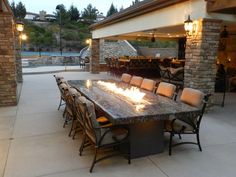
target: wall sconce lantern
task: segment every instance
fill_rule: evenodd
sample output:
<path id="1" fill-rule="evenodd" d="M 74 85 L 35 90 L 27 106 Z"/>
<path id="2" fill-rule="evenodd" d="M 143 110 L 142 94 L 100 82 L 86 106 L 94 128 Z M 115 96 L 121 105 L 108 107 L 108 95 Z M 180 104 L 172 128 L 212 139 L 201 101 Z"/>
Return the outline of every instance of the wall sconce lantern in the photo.
<path id="1" fill-rule="evenodd" d="M 191 35 L 195 33 L 196 29 L 196 24 L 194 24 L 194 23 L 191 19 L 189 14 L 187 20 L 184 21 L 184 27 L 187 35 Z"/>
<path id="2" fill-rule="evenodd" d="M 90 46 L 91 46 L 92 40 L 90 39 L 88 39 L 84 42 L 87 44 Z"/>
<path id="3" fill-rule="evenodd" d="M 24 29 L 24 23 L 22 22 L 18 22 L 17 21 L 16 26 L 17 31 L 22 32 Z"/>
<path id="4" fill-rule="evenodd" d="M 28 38 L 29 37 L 25 34 L 21 34 L 21 37 L 20 35 L 21 40 L 26 41 Z"/>

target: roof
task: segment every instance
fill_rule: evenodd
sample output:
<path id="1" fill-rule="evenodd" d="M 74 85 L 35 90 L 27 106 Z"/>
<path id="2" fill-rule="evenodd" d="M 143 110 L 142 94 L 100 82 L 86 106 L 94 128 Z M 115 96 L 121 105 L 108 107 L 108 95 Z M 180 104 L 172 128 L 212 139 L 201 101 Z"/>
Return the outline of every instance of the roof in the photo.
<path id="1" fill-rule="evenodd" d="M 30 12 L 27 12 L 26 15 L 30 15 L 39 16 L 39 14 Z"/>
<path id="2" fill-rule="evenodd" d="M 90 25 L 91 30 L 104 27 L 115 23 L 139 16 L 150 12 L 158 10 L 158 9 L 162 9 L 169 6 L 186 1 L 189 1 L 187 0 L 146 0 L 139 2 L 123 10 L 108 17 L 103 20 L 91 25 L 91 27 Z"/>
<path id="3" fill-rule="evenodd" d="M 55 17 L 56 19 L 56 16 L 52 14 L 46 14 L 45 17 Z"/>

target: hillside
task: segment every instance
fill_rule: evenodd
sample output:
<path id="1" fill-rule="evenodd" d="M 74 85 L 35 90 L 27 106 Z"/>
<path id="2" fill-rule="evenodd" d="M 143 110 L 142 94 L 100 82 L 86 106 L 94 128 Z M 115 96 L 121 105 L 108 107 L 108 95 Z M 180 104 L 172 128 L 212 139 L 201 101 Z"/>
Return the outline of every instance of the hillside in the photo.
<path id="1" fill-rule="evenodd" d="M 25 21 L 25 32 L 28 36 L 28 40 L 23 43 L 23 48 L 24 50 L 35 51 L 59 51 L 60 49 L 60 32 L 58 23 L 54 22 L 33 22 Z M 87 38 L 91 38 L 91 34 L 89 31 L 89 25 L 85 23 L 79 22 L 72 22 L 68 23 L 62 24 L 62 30 L 61 34 L 62 40 L 62 47 L 63 51 L 79 51 L 86 46 L 85 42 Z"/>

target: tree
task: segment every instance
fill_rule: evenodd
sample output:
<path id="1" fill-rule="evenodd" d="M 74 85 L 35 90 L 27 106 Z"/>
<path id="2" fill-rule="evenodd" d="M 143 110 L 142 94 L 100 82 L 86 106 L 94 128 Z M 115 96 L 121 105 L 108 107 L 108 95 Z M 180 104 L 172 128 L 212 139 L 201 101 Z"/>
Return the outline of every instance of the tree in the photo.
<path id="1" fill-rule="evenodd" d="M 123 11 L 124 9 L 124 7 L 122 5 L 119 10 L 119 11 Z"/>
<path id="2" fill-rule="evenodd" d="M 117 8 L 114 7 L 113 2 L 110 7 L 110 8 L 107 13 L 107 17 L 112 15 L 118 12 Z"/>
<path id="3" fill-rule="evenodd" d="M 19 2 L 16 6 L 14 0 L 11 4 L 11 8 L 13 13 L 16 18 L 20 19 L 24 19 L 24 18 L 26 15 L 26 9 L 24 4 L 21 3 L 23 2 Z"/>
<path id="4" fill-rule="evenodd" d="M 133 6 L 135 4 L 141 1 L 139 0 L 134 0 L 132 3 Z"/>
<path id="5" fill-rule="evenodd" d="M 91 23 L 95 22 L 96 19 L 99 12 L 94 6 L 93 8 L 91 4 L 89 4 L 86 9 L 85 7 L 84 10 L 82 13 L 82 18 L 88 22 Z"/>
<path id="6" fill-rule="evenodd" d="M 16 6 L 14 1 L 13 1 L 10 6 L 11 6 L 12 11 L 15 17 L 16 17 Z"/>
<path id="7" fill-rule="evenodd" d="M 60 22 L 60 16 L 61 14 L 61 18 L 62 24 L 63 24 L 67 23 L 70 19 L 70 17 L 64 5 L 62 4 L 60 4 L 56 6 L 56 13 L 54 13 L 58 22 Z"/>
<path id="8" fill-rule="evenodd" d="M 37 26 L 38 25 L 31 24 L 27 24 L 26 22 L 25 30 L 26 32 L 29 36 L 29 44 L 35 48 L 36 47 L 40 53 L 40 50 L 42 50 L 42 48 L 50 48 L 56 44 L 56 40 L 54 36 L 52 31 L 51 31 L 46 28 Z"/>
<path id="9" fill-rule="evenodd" d="M 68 13 L 70 17 L 70 20 L 73 21 L 77 21 L 79 19 L 80 15 L 78 9 L 74 6 L 72 4 L 68 12 Z"/>

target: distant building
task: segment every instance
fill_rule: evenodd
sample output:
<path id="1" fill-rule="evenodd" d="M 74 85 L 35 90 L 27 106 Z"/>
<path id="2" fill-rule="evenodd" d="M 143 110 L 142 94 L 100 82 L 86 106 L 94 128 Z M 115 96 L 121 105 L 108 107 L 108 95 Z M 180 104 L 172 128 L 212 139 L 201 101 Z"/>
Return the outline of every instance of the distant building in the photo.
<path id="1" fill-rule="evenodd" d="M 96 22 L 97 22 L 101 21 L 106 18 L 103 14 L 104 13 L 101 13 L 97 15 Z"/>
<path id="2" fill-rule="evenodd" d="M 95 23 L 101 21 L 106 18 L 103 14 L 104 13 L 101 13 L 97 14 L 97 15 L 96 19 L 91 21 L 91 19 L 88 19 L 82 18 L 77 21 L 83 22 L 87 22 L 92 23 L 94 22 Z"/>
<path id="3" fill-rule="evenodd" d="M 32 20 L 32 21 L 36 19 L 36 18 L 40 15 L 35 13 L 29 12 L 27 12 L 25 18 L 27 20 Z"/>
<path id="4" fill-rule="evenodd" d="M 45 21 L 46 20 L 45 15 L 46 17 L 46 11 L 43 10 L 39 12 L 39 20 L 41 21 Z"/>
<path id="5" fill-rule="evenodd" d="M 49 22 L 47 21 L 51 22 L 56 20 L 56 19 L 55 15 L 45 13 L 47 12 L 43 10 L 38 13 L 40 14 L 29 12 L 26 13 L 25 19 L 31 21 L 36 21 Z"/>

